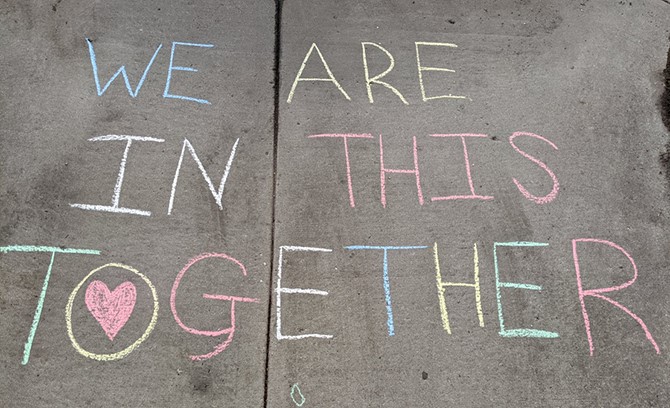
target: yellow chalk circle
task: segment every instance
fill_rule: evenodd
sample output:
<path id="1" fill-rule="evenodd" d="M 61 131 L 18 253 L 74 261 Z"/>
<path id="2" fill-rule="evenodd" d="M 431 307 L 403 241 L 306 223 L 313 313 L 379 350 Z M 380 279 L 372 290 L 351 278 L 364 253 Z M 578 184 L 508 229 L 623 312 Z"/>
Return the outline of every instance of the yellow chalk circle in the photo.
<path id="1" fill-rule="evenodd" d="M 155 327 L 157 321 L 159 306 L 156 288 L 146 276 L 130 266 L 116 263 L 109 263 L 93 270 L 81 280 L 71 293 L 68 299 L 65 312 L 67 329 L 68 334 L 73 346 L 78 352 L 84 356 L 95 360 L 104 361 L 111 361 L 121 359 L 125 357 L 146 340 Z M 138 276 L 145 282 L 152 292 L 153 302 L 153 314 L 149 324 L 143 335 L 132 344 L 126 348 L 118 352 L 109 354 L 99 354 L 90 352 L 82 348 L 76 340 L 73 333 L 72 326 L 72 307 L 77 294 L 86 281 L 94 274 L 107 267 L 115 267 L 127 270 Z"/>

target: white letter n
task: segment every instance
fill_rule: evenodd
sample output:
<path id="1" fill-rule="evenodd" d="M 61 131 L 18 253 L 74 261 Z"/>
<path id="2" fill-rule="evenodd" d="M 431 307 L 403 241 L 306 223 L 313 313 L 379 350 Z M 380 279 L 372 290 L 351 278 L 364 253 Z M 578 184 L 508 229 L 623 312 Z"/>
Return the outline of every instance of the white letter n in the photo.
<path id="1" fill-rule="evenodd" d="M 238 137 L 233 146 L 230 155 L 220 182 L 218 190 L 216 190 L 209 176 L 202 163 L 199 159 L 191 143 L 185 138 L 172 185 L 171 192 L 167 214 L 170 215 L 173 208 L 175 193 L 181 167 L 186 149 L 188 149 L 192 157 L 197 164 L 220 210 L 223 210 L 222 202 L 222 198 L 225 186 L 236 151 L 239 140 Z"/>

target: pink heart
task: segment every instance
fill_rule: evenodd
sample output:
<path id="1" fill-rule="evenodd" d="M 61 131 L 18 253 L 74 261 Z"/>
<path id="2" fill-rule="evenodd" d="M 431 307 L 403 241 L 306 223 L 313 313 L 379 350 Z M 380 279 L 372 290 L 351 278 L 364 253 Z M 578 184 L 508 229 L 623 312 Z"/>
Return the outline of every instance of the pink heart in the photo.
<path id="1" fill-rule="evenodd" d="M 129 319 L 133 311 L 136 301 L 136 288 L 134 284 L 128 280 L 117 286 L 111 293 L 105 283 L 96 280 L 91 282 L 86 289 L 85 300 L 88 309 L 101 326 L 110 340 L 113 341 L 118 332 L 122 329 Z"/>

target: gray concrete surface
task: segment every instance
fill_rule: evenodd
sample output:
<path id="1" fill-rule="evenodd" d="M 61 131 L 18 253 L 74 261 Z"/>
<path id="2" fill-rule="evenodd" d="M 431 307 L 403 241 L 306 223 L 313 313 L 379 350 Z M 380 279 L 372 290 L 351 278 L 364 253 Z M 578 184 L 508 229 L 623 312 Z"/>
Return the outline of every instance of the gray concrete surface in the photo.
<path id="1" fill-rule="evenodd" d="M 2 4 L 2 67 L 0 77 L 2 144 L 1 219 L 2 245 L 40 245 L 101 250 L 100 256 L 57 254 L 28 365 L 21 365 L 25 345 L 51 254 L 8 253 L 0 255 L 2 311 L 0 405 L 22 407 L 261 406 L 263 402 L 272 197 L 273 105 L 272 80 L 274 5 L 267 2 L 124 2 L 96 3 L 66 0 L 52 3 L 11 1 Z M 70 293 L 91 270 L 109 263 L 127 264 L 147 276 L 156 288 L 159 306 L 156 327 L 144 342 L 124 359 L 105 362 L 83 356 L 72 346 L 66 328 L 65 311 Z M 116 268 L 107 268 L 89 279 L 105 282 L 111 291 L 125 280 L 137 286 L 137 303 L 129 321 L 111 343 L 85 304 L 85 285 L 73 302 L 73 332 L 81 347 L 92 353 L 109 354 L 123 350 L 137 340 L 150 323 L 153 305 L 147 285 L 133 273 Z M 227 338 L 194 335 L 178 327 L 170 307 L 171 289 L 179 271 L 197 254 L 222 252 L 245 264 L 247 277 L 231 261 L 204 260 L 186 273 L 176 295 L 176 310 L 186 327 L 211 331 L 230 326 L 230 301 L 203 299 L 202 293 L 259 298 L 261 303 L 236 304 L 236 331 L 228 349 L 210 360 L 192 362 L 189 356 L 208 353 Z M 125 145 L 124 141 L 87 141 L 94 137 L 114 134 L 161 138 L 164 143 L 134 141 L 129 151 L 119 206 L 151 212 L 150 216 L 93 211 L 70 207 L 74 203 L 110 205 Z M 219 208 L 188 149 L 183 159 L 171 213 L 167 215 L 173 181 L 185 138 L 190 142 L 217 191 L 236 138 L 240 139 Z M 86 37 L 92 40 L 102 87 L 122 64 L 126 67 L 133 92 L 157 47 L 162 45 L 136 98 L 130 96 L 119 76 L 102 96 L 97 95 Z M 210 104 L 164 97 L 172 42 L 212 44 L 212 48 L 176 46 L 172 66 L 194 67 L 198 72 L 172 71 L 169 93 L 208 100 Z"/>
<path id="2" fill-rule="evenodd" d="M 280 15 L 272 2 L 157 2 L 101 4 L 63 0 L 55 3 L 7 2 L 0 5 L 0 122 L 0 205 L 0 344 L 2 348 L 0 398 L 4 406 L 215 406 L 322 407 L 667 406 L 669 299 L 666 282 L 670 187 L 663 71 L 668 61 L 670 6 L 664 0 L 624 2 L 453 1 L 283 2 Z M 135 98 L 130 95 L 120 75 L 101 96 L 96 88 L 87 37 L 95 53 L 101 89 L 122 64 L 126 67 L 132 94 L 157 47 L 162 44 Z M 126 140 L 88 140 L 105 135 L 133 135 L 163 140 L 132 142 L 116 207 L 113 196 Z M 153 330 L 151 287 L 134 271 L 111 265 L 93 276 L 88 273 L 109 263 L 131 266 L 155 286 L 158 309 Z M 99 250 L 100 255 L 63 253 L 72 248 Z M 474 271 L 478 270 L 481 313 L 477 309 Z M 53 251 L 53 264 L 45 296 L 41 295 Z M 120 303 L 133 285 L 137 300 Z M 273 69 L 279 51 L 278 89 Z M 134 303 L 128 322 L 120 316 Z"/>

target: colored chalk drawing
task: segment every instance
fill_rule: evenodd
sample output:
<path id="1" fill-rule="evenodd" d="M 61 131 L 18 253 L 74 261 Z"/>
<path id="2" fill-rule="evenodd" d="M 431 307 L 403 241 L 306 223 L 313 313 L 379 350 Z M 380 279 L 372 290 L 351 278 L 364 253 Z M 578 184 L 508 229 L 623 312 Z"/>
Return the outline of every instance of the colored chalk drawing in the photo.
<path id="1" fill-rule="evenodd" d="M 8 246 L 0 247 L 0 253 L 21 252 L 42 252 L 51 253 L 51 257 L 40 294 L 28 337 L 27 341 L 24 345 L 24 350 L 21 364 L 24 365 L 28 364 L 31 351 L 34 340 L 41 316 L 48 287 L 52 271 L 56 253 L 69 254 L 78 254 L 99 255 L 101 251 L 88 249 L 78 249 L 59 247 L 21 245 Z"/>
<path id="2" fill-rule="evenodd" d="M 276 290 L 276 338 L 279 340 L 293 340 L 309 338 L 331 339 L 334 335 L 313 333 L 297 335 L 286 335 L 282 333 L 282 313 L 281 309 L 282 305 L 281 298 L 281 294 L 303 294 L 327 296 L 328 292 L 322 290 L 298 288 L 286 288 L 281 286 L 282 278 L 284 252 L 314 252 L 331 253 L 332 249 L 298 246 L 279 246 Z"/>
<path id="3" fill-rule="evenodd" d="M 391 299 L 390 280 L 388 270 L 388 250 L 416 250 L 429 248 L 426 246 L 373 246 L 356 245 L 352 246 L 346 246 L 345 249 L 350 250 L 383 250 L 383 284 L 385 296 L 385 302 L 387 313 L 387 327 L 389 336 L 394 336 L 395 332 L 392 306 Z"/>
<path id="4" fill-rule="evenodd" d="M 555 200 L 558 194 L 560 185 L 557 176 L 546 164 L 520 149 L 513 141 L 520 136 L 533 138 L 549 144 L 554 150 L 558 150 L 555 144 L 543 136 L 528 132 L 514 132 L 509 138 L 509 143 L 516 152 L 545 171 L 552 181 L 552 190 L 544 196 L 537 196 L 527 190 L 515 177 L 511 179 L 519 191 L 526 199 L 539 205 L 546 204 Z M 494 200 L 494 196 L 480 194 L 475 191 L 475 184 L 473 176 L 473 169 L 468 144 L 470 139 L 487 139 L 489 135 L 478 133 L 455 133 L 451 134 L 429 134 L 434 138 L 459 138 L 461 142 L 469 194 L 461 194 L 431 197 L 431 202 L 457 200 L 476 200 L 489 201 Z M 379 134 L 381 204 L 386 209 L 387 199 L 387 174 L 406 174 L 415 176 L 419 205 L 424 205 L 424 196 L 421 181 L 421 172 L 419 166 L 419 157 L 416 137 L 412 137 L 413 168 L 395 169 L 386 168 L 383 137 Z M 355 202 L 352 184 L 352 178 L 349 139 L 371 139 L 371 133 L 325 133 L 306 136 L 310 138 L 339 138 L 343 139 L 348 192 L 350 207 L 355 208 Z M 368 181 L 367 185 L 372 185 Z"/>
<path id="5" fill-rule="evenodd" d="M 447 287 L 470 287 L 474 288 L 475 296 L 476 309 L 480 327 L 484 327 L 484 320 L 481 301 L 479 274 L 479 260 L 477 243 L 474 243 L 473 248 L 474 278 L 474 283 L 452 282 L 447 282 L 443 281 L 440 266 L 440 262 L 438 252 L 437 242 L 435 242 L 433 247 L 436 276 L 436 280 L 438 292 L 438 300 L 439 302 L 443 328 L 448 334 L 452 334 L 446 303 L 445 294 Z"/>
<path id="6" fill-rule="evenodd" d="M 80 281 L 69 295 L 65 311 L 67 333 L 76 351 L 86 357 L 101 361 L 110 361 L 124 358 L 146 340 L 155 327 L 159 309 L 156 289 L 147 277 L 130 266 L 114 263 L 109 263 L 93 270 Z M 572 240 L 573 255 L 579 298 L 585 325 L 590 355 L 595 354 L 591 328 L 592 324 L 586 306 L 585 297 L 591 297 L 606 301 L 625 313 L 637 322 L 656 352 L 660 355 L 660 348 L 644 321 L 629 309 L 605 294 L 629 288 L 638 278 L 638 270 L 634 260 L 622 247 L 610 241 L 598 239 L 583 238 Z M 104 268 L 121 268 L 136 275 L 146 283 L 152 293 L 153 309 L 151 320 L 141 337 L 128 347 L 118 352 L 109 354 L 98 354 L 83 349 L 73 334 L 72 312 L 78 292 L 86 285 L 85 304 L 111 342 L 129 320 L 136 303 L 136 287 L 129 281 L 123 282 L 112 291 L 100 280 L 90 281 L 92 276 Z M 587 243 L 604 245 L 620 252 L 627 258 L 633 269 L 632 279 L 616 286 L 584 290 L 578 247 Z M 190 260 L 177 276 L 173 285 L 170 300 L 173 316 L 180 327 L 188 333 L 209 337 L 228 336 L 209 353 L 191 356 L 194 361 L 205 360 L 222 352 L 231 344 L 236 328 L 235 306 L 239 303 L 260 303 L 257 298 L 205 293 L 202 298 L 230 302 L 231 326 L 215 330 L 202 330 L 185 326 L 176 310 L 176 294 L 182 279 L 191 266 L 203 259 L 220 258 L 236 265 L 245 277 L 248 272 L 242 263 L 225 254 L 204 253 Z M 501 337 L 558 338 L 560 334 L 550 331 L 524 328 L 508 329 L 505 324 L 502 302 L 502 289 L 541 291 L 541 286 L 533 284 L 501 281 L 498 252 L 502 247 L 547 247 L 548 243 L 519 241 L 515 242 L 493 242 L 493 260 L 497 310 Z M 282 287 L 285 252 L 296 252 L 331 253 L 332 249 L 298 246 L 280 246 L 277 272 L 276 299 L 276 335 L 278 340 L 291 340 L 311 338 L 333 339 L 334 335 L 313 333 L 297 335 L 282 334 L 282 295 L 297 294 L 328 296 L 327 290 Z M 446 304 L 445 293 L 447 287 L 464 287 L 474 289 L 477 314 L 481 328 L 484 324 L 481 304 L 478 244 L 473 243 L 474 283 L 444 281 L 436 242 L 431 253 L 434 261 L 439 305 L 443 329 L 451 335 L 451 328 Z M 21 252 L 44 252 L 52 255 L 44 281 L 28 339 L 25 344 L 22 365 L 27 364 L 44 303 L 49 282 L 54 265 L 55 254 L 101 254 L 98 250 L 40 246 L 19 246 L 0 246 L 0 253 Z M 427 246 L 381 246 L 354 245 L 344 247 L 345 250 L 383 250 L 383 284 L 389 337 L 395 335 L 388 261 L 389 251 L 427 249 Z"/>
<path id="7" fill-rule="evenodd" d="M 559 333 L 543 330 L 522 328 L 520 329 L 509 329 L 505 328 L 501 296 L 501 288 L 509 288 L 538 291 L 542 290 L 542 286 L 531 284 L 526 284 L 500 281 L 500 277 L 497 252 L 498 247 L 545 247 L 549 245 L 548 243 L 530 242 L 495 242 L 493 248 L 494 264 L 494 268 L 496 287 L 496 298 L 498 310 L 498 315 L 500 327 L 499 335 L 503 337 L 524 337 L 547 338 L 559 338 Z"/>
<path id="8" fill-rule="evenodd" d="M 182 279 L 188 270 L 195 264 L 205 259 L 217 258 L 226 260 L 231 262 L 241 269 L 243 276 L 247 275 L 246 267 L 238 260 L 228 255 L 221 253 L 203 253 L 189 260 L 182 270 L 177 275 L 171 290 L 170 301 L 170 305 L 173 316 L 178 325 L 185 331 L 192 334 L 201 336 L 216 337 L 227 335 L 227 338 L 221 343 L 215 346 L 213 351 L 203 354 L 189 356 L 194 361 L 202 361 L 213 357 L 224 351 L 231 344 L 236 328 L 236 323 L 235 310 L 236 302 L 247 303 L 258 303 L 260 299 L 214 294 L 203 294 L 203 298 L 226 301 L 230 301 L 230 317 L 231 323 L 230 327 L 217 330 L 200 330 L 185 325 L 179 316 L 176 306 L 176 298 L 178 289 Z"/>
<path id="9" fill-rule="evenodd" d="M 224 190 L 236 152 L 240 140 L 238 137 L 233 146 L 218 188 L 216 189 L 202 163 L 198 157 L 192 145 L 188 139 L 184 139 L 180 156 L 172 185 L 167 214 L 169 215 L 172 213 L 178 180 L 186 148 L 196 163 L 212 194 L 220 210 L 223 210 L 222 199 Z"/>
<path id="10" fill-rule="evenodd" d="M 555 174 L 550 170 L 546 164 L 523 151 L 516 146 L 514 142 L 514 139 L 520 136 L 526 136 L 541 140 L 550 145 L 554 150 L 558 150 L 557 146 L 552 142 L 542 136 L 528 132 L 515 132 L 509 137 L 509 142 L 516 152 L 517 152 L 543 169 L 550 177 L 553 183 L 552 190 L 547 195 L 540 197 L 536 196 L 528 191 L 515 177 L 513 181 L 525 198 L 538 204 L 545 204 L 551 202 L 557 197 L 559 190 L 559 182 Z"/>
<path id="11" fill-rule="evenodd" d="M 312 43 L 312 44 L 304 59 L 293 83 L 288 96 L 287 103 L 291 103 L 296 88 L 299 81 L 319 81 L 332 82 L 336 87 L 344 96 L 348 101 L 352 100 L 336 79 L 330 69 L 316 43 Z M 315 49 L 328 75 L 328 78 L 302 78 L 301 76 L 308 60 Z"/>
<path id="12" fill-rule="evenodd" d="M 418 157 L 416 136 L 411 137 L 413 143 L 412 148 L 414 169 L 389 169 L 385 167 L 384 160 L 383 143 L 382 136 L 380 133 L 379 137 L 380 165 L 381 200 L 382 206 L 386 207 L 386 173 L 403 174 L 414 174 L 416 181 L 418 199 L 421 206 L 424 204 L 424 199 L 421 187 L 420 174 L 418 163 Z"/>
<path id="13" fill-rule="evenodd" d="M 301 407 L 303 406 L 306 401 L 306 399 L 302 393 L 302 392 L 298 384 L 298 382 L 291 387 L 290 395 L 292 400 L 296 406 Z"/>
<path id="14" fill-rule="evenodd" d="M 432 197 L 431 201 L 453 200 L 466 199 L 493 200 L 494 196 L 484 196 L 476 194 L 474 190 L 474 185 L 471 172 L 471 167 L 467 147 L 466 138 L 487 138 L 487 135 L 483 134 L 474 134 L 464 133 L 462 134 L 431 134 L 432 137 L 458 137 L 461 139 L 463 150 L 467 178 L 470 191 L 470 195 L 455 195 L 443 197 Z"/>
<path id="15" fill-rule="evenodd" d="M 125 85 L 131 97 L 136 98 L 146 79 L 149 71 L 163 45 L 159 45 L 144 70 L 135 90 L 132 89 L 125 65 L 122 65 L 107 82 L 104 87 L 101 87 L 98 71 L 98 67 L 92 39 L 86 38 L 92 70 L 98 96 L 102 96 L 118 76 L 121 75 L 125 83 Z M 177 95 L 170 93 L 170 88 L 172 77 L 172 71 L 198 72 L 198 69 L 188 66 L 178 66 L 174 65 L 174 57 L 176 46 L 183 46 L 205 48 L 213 48 L 214 44 L 205 44 L 182 42 L 172 42 L 170 56 L 169 65 L 167 73 L 166 83 L 163 94 L 163 98 L 170 98 L 196 102 L 202 104 L 210 104 L 208 100 L 187 96 Z"/>
<path id="16" fill-rule="evenodd" d="M 124 282 L 118 286 L 111 292 L 105 283 L 97 280 L 91 282 L 88 286 L 85 295 L 85 302 L 88 309 L 101 326 L 110 340 L 113 341 L 115 337 L 128 321 L 133 311 L 136 301 L 136 287 L 132 282 L 128 281 Z"/>
<path id="17" fill-rule="evenodd" d="M 93 360 L 108 361 L 122 359 L 145 341 L 155 328 L 159 307 L 156 289 L 147 277 L 132 267 L 116 263 L 110 263 L 89 272 L 70 293 L 65 310 L 67 333 L 76 351 Z M 584 298 L 591 297 L 606 301 L 636 321 L 657 353 L 661 351 L 644 321 L 629 309 L 606 295 L 629 287 L 637 280 L 638 272 L 635 261 L 622 247 L 609 241 L 583 238 L 572 240 L 573 257 L 581 309 L 591 356 L 594 350 L 590 319 Z M 137 289 L 131 281 L 124 282 L 112 290 L 102 281 L 91 279 L 95 273 L 111 267 L 135 274 L 144 281 L 152 293 L 153 309 L 151 320 L 140 338 L 121 351 L 110 354 L 96 354 L 83 349 L 78 343 L 73 333 L 72 312 L 78 292 L 86 285 L 85 306 L 112 342 L 130 319 L 137 302 Z M 621 285 L 584 290 L 577 244 L 604 244 L 622 253 L 632 265 L 633 277 Z M 185 326 L 177 312 L 176 297 L 180 282 L 191 266 L 206 258 L 219 258 L 235 264 L 245 277 L 248 271 L 240 261 L 222 253 L 204 253 L 191 259 L 175 278 L 170 297 L 171 311 L 176 322 L 187 333 L 212 337 L 227 336 L 210 353 L 191 356 L 191 360 L 204 360 L 219 354 L 231 344 L 236 328 L 235 308 L 238 303 L 260 303 L 257 298 L 205 293 L 202 298 L 230 302 L 230 326 L 216 330 L 202 330 Z M 548 243 L 521 242 L 494 242 L 493 256 L 497 310 L 501 337 L 524 337 L 557 338 L 559 333 L 533 329 L 506 329 L 502 304 L 502 289 L 541 291 L 543 287 L 533 284 L 501 281 L 497 254 L 500 247 L 546 247 Z M 395 59 L 387 49 L 374 42 L 361 42 L 365 84 L 369 102 L 374 103 L 372 84 L 380 85 L 389 90 L 407 106 L 407 100 L 396 88 L 383 80 L 395 67 Z M 332 249 L 301 246 L 279 246 L 276 292 L 276 339 L 334 338 L 329 334 L 286 335 L 282 333 L 282 295 L 308 295 L 329 296 L 327 290 L 281 287 L 285 253 L 300 251 L 318 253 L 331 253 Z M 110 205 L 100 205 L 71 203 L 70 207 L 87 210 L 150 216 L 150 211 L 121 207 L 120 198 L 130 147 L 134 141 L 165 142 L 157 138 L 123 135 L 106 135 L 88 139 L 92 141 L 125 141 L 125 146 Z M 17 252 L 43 252 L 51 255 L 24 351 L 22 364 L 27 364 L 43 308 L 56 254 L 101 254 L 96 250 L 33 246 L 0 246 L 0 253 Z M 443 330 L 452 333 L 445 297 L 446 289 L 450 287 L 474 288 L 476 311 L 480 326 L 484 327 L 479 278 L 479 256 L 477 242 L 473 246 L 474 283 L 444 281 L 442 274 L 437 243 L 433 247 L 436 283 Z M 287 103 L 291 103 L 299 81 L 330 82 L 348 101 L 352 100 L 335 77 L 316 43 L 312 43 L 300 66 L 289 92 Z M 178 181 L 186 150 L 195 161 L 219 209 L 223 209 L 222 197 L 240 139 L 235 141 L 218 188 L 213 183 L 189 140 L 185 138 L 173 180 L 167 213 L 172 214 Z M 515 177 L 511 180 L 525 198 L 537 204 L 547 204 L 555 200 L 560 188 L 557 176 L 546 164 L 518 147 L 514 140 L 524 136 L 545 142 L 554 150 L 559 150 L 552 141 L 531 132 L 514 132 L 508 140 L 514 151 L 544 171 L 552 181 L 552 188 L 545 196 L 532 194 Z M 162 46 L 158 45 L 144 69 L 138 83 L 133 90 L 125 65 L 121 65 L 103 86 L 100 79 L 93 41 L 86 38 L 97 95 L 102 96 L 116 79 L 121 77 L 131 98 L 137 97 Z M 454 94 L 427 96 L 424 73 L 456 73 L 454 69 L 422 65 L 421 56 L 428 48 L 443 50 L 457 48 L 457 44 L 432 42 L 414 42 L 420 91 L 424 102 L 437 99 L 471 99 L 466 96 Z M 354 245 L 343 247 L 347 250 L 383 250 L 383 285 L 389 337 L 395 335 L 387 251 L 428 249 L 428 246 L 379 246 Z M 381 204 L 386 207 L 386 175 L 391 174 L 406 174 L 415 176 L 419 204 L 424 204 L 418 160 L 417 139 L 412 136 L 413 169 L 393 169 L 385 167 L 383 139 L 379 134 Z M 494 200 L 493 196 L 476 194 L 466 138 L 487 138 L 485 134 L 463 133 L 459 134 L 432 134 L 431 137 L 459 137 L 461 143 L 470 194 L 441 197 L 432 197 L 431 201 L 465 199 Z M 175 65 L 175 52 L 177 47 L 213 48 L 212 44 L 172 42 L 169 64 L 163 97 L 210 104 L 208 100 L 171 93 L 172 76 L 175 71 L 198 72 L 194 67 Z M 372 138 L 371 133 L 326 133 L 312 135 L 307 138 L 341 138 L 344 143 L 347 184 L 350 207 L 355 208 L 350 161 L 349 138 Z M 368 63 L 368 51 L 374 47 L 388 57 L 388 64 L 384 72 L 371 76 Z M 302 77 L 307 63 L 315 50 L 327 75 L 320 78 Z M 302 406 L 306 399 L 296 382 L 291 388 L 290 397 L 295 405 Z"/>
<path id="18" fill-rule="evenodd" d="M 198 70 L 192 67 L 178 66 L 174 66 L 174 55 L 176 46 L 184 46 L 206 48 L 211 48 L 215 46 L 212 44 L 204 44 L 181 42 L 173 42 L 172 44 L 169 65 L 165 89 L 163 95 L 166 98 L 171 98 L 191 101 L 203 104 L 210 104 L 210 102 L 204 99 L 196 98 L 188 96 L 177 95 L 171 94 L 169 90 L 173 71 L 178 71 L 197 72 Z"/>
<path id="19" fill-rule="evenodd" d="M 447 98 L 448 99 L 471 99 L 466 96 L 458 95 L 453 95 L 451 94 L 427 97 L 426 94 L 423 76 L 423 72 L 446 72 L 455 73 L 456 71 L 448 68 L 428 67 L 421 65 L 419 46 L 436 46 L 457 48 L 457 44 L 432 42 L 415 42 L 416 57 L 419 81 L 422 98 L 424 102 L 431 100 Z"/>
<path id="20" fill-rule="evenodd" d="M 159 304 L 156 289 L 148 277 L 130 266 L 116 263 L 109 263 L 93 270 L 80 281 L 71 293 L 66 306 L 65 313 L 67 332 L 73 346 L 79 353 L 86 357 L 100 361 L 111 361 L 121 359 L 125 357 L 139 346 L 143 342 L 147 339 L 155 327 L 158 318 Z M 72 316 L 72 311 L 75 299 L 79 291 L 90 277 L 98 272 L 109 267 L 119 268 L 135 274 L 145 282 L 151 292 L 153 300 L 153 311 L 151 319 L 147 327 L 142 336 L 129 346 L 119 352 L 107 354 L 100 354 L 87 351 L 78 343 L 73 333 Z"/>
<path id="21" fill-rule="evenodd" d="M 97 61 L 92 41 L 90 39 L 86 38 L 95 83 L 98 96 L 102 96 L 115 79 L 120 75 L 122 75 L 127 89 L 131 97 L 136 98 L 145 80 L 150 69 L 163 45 L 159 43 L 159 45 L 151 58 L 144 71 L 141 78 L 133 92 L 125 67 L 126 66 L 121 66 L 116 72 L 108 81 L 105 86 L 101 88 L 99 78 Z"/>
<path id="22" fill-rule="evenodd" d="M 81 204 L 75 203 L 70 205 L 71 207 L 86 210 L 107 212 L 139 215 L 146 216 L 150 216 L 152 212 L 143 210 L 120 207 L 120 195 L 124 177 L 128 154 L 133 141 L 165 142 L 164 139 L 140 136 L 122 135 L 107 135 L 90 138 L 89 141 L 126 141 L 126 146 L 122 158 L 112 198 L 112 206 L 101 205 Z"/>
<path id="23" fill-rule="evenodd" d="M 389 89 L 397 96 L 398 96 L 405 105 L 409 104 L 403 96 L 397 89 L 386 82 L 380 81 L 381 77 L 382 78 L 392 71 L 395 65 L 395 61 L 391 53 L 380 45 L 372 42 L 361 42 L 362 49 L 362 53 L 364 68 L 365 80 L 369 102 L 374 104 L 371 87 L 372 83 L 381 85 Z M 368 61 L 366 51 L 366 46 L 369 45 L 374 46 L 386 54 L 389 59 L 389 67 L 383 72 L 371 78 L 369 76 Z"/>
<path id="24" fill-rule="evenodd" d="M 590 356 L 594 356 L 594 348 L 591 330 L 591 324 L 584 300 L 586 296 L 597 298 L 606 301 L 626 313 L 638 323 L 644 332 L 647 339 L 653 346 L 657 354 L 661 353 L 660 349 L 644 321 L 638 316 L 626 307 L 602 294 L 617 291 L 624 289 L 630 286 L 637 280 L 638 274 L 637 266 L 631 255 L 620 246 L 610 241 L 600 239 L 586 238 L 574 239 L 572 243 L 573 258 L 577 281 L 579 298 L 586 331 L 589 347 Z M 633 277 L 628 281 L 620 285 L 602 288 L 584 290 L 582 282 L 577 243 L 593 243 L 602 244 L 615 249 L 622 253 L 628 260 L 633 268 Z"/>
<path id="25" fill-rule="evenodd" d="M 350 165 L 349 152 L 348 139 L 353 138 L 357 138 L 370 139 L 374 137 L 369 133 L 367 134 L 321 134 L 311 135 L 307 138 L 342 138 L 344 144 L 345 160 L 348 189 L 350 205 L 353 209 L 355 206 L 355 202 L 353 192 L 351 172 Z"/>

